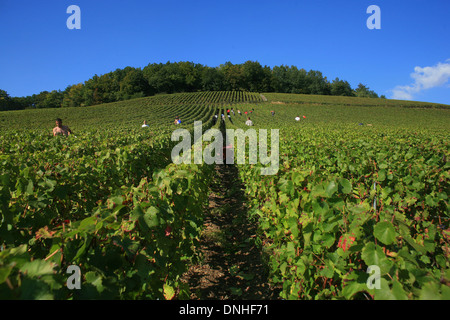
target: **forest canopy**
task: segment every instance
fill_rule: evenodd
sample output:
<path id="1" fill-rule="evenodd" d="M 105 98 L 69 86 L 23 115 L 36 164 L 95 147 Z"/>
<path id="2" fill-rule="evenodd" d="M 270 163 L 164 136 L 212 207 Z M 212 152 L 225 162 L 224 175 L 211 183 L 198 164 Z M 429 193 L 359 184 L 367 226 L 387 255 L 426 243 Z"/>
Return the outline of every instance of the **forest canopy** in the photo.
<path id="1" fill-rule="evenodd" d="M 248 61 L 242 64 L 234 64 L 227 62 L 217 67 L 211 67 L 191 62 L 182 62 L 152 63 L 143 68 L 126 67 L 101 75 L 95 75 L 83 83 L 71 85 L 64 90 L 43 91 L 39 93 L 24 97 L 10 97 L 6 91 L 0 89 L 0 111 L 37 108 L 82 107 L 142 97 L 151 96 L 155 94 L 206 91 L 231 91 L 268 92 L 324 95 L 367 97 L 378 98 L 377 94 L 361 83 L 354 90 L 347 81 L 337 78 L 330 82 L 320 71 L 300 69 L 295 66 L 282 65 L 273 67 L 263 66 L 258 61 Z"/>

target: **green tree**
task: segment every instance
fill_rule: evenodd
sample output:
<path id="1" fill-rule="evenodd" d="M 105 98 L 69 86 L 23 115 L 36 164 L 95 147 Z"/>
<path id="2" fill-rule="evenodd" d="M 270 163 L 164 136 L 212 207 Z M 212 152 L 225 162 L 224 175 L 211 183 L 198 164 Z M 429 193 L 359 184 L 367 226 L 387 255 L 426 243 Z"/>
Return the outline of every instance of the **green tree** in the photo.
<path id="1" fill-rule="evenodd" d="M 219 91 L 224 90 L 224 75 L 216 68 L 205 67 L 202 71 L 201 76 L 201 90 L 206 91 Z"/>
<path id="2" fill-rule="evenodd" d="M 201 77 L 203 66 L 200 64 L 195 64 L 192 62 L 178 62 L 177 65 L 179 72 L 182 76 L 183 80 L 181 84 L 180 88 L 177 88 L 177 92 L 189 92 L 196 91 L 201 88 Z"/>
<path id="3" fill-rule="evenodd" d="M 62 102 L 62 107 L 77 107 L 84 106 L 84 88 L 83 84 L 79 84 L 73 85 L 66 88 Z"/>
<path id="4" fill-rule="evenodd" d="M 45 99 L 44 97 L 42 104 L 42 107 L 47 108 L 60 108 L 62 105 L 63 98 L 63 94 L 61 91 L 53 90 L 45 95 Z"/>
<path id="5" fill-rule="evenodd" d="M 353 91 L 350 85 L 347 81 L 341 80 L 337 77 L 331 84 L 331 95 L 340 96 L 353 96 Z"/>
<path id="6" fill-rule="evenodd" d="M 8 93 L 4 90 L 0 89 L 0 101 L 6 100 L 10 98 Z"/>
<path id="7" fill-rule="evenodd" d="M 148 95 L 150 92 L 149 84 L 144 77 L 143 73 L 140 69 L 136 69 L 132 68 L 126 75 L 120 83 L 120 97 L 123 99 L 128 99 L 138 97 L 142 97 Z"/>
<path id="8" fill-rule="evenodd" d="M 290 81 L 292 85 L 291 93 L 302 94 L 309 94 L 310 92 L 310 81 L 307 75 L 307 73 L 305 69 L 299 69 L 295 66 L 291 66 L 289 70 L 289 75 Z"/>
<path id="9" fill-rule="evenodd" d="M 214 68 L 186 61 L 148 64 L 143 70 L 139 68 L 127 67 L 110 72 L 100 76 L 96 75 L 81 84 L 69 86 L 62 92 L 54 90 L 50 92 L 46 91 L 26 97 L 17 97 L 11 98 L 4 90 L 0 90 L 0 110 L 8 110 L 30 108 L 48 108 L 86 106 L 163 93 L 190 92 L 203 90 L 208 91 L 243 90 L 254 92 L 275 92 L 288 93 L 355 96 L 364 97 L 378 97 L 378 95 L 363 84 L 359 84 L 357 89 L 352 90 L 348 82 L 337 78 L 331 83 L 324 77 L 320 71 L 300 69 L 295 66 L 274 66 L 272 70 L 269 66 L 263 66 L 257 61 L 248 61 L 242 64 L 233 64 L 229 62 Z"/>
<path id="10" fill-rule="evenodd" d="M 9 95 L 5 90 L 1 90 L 0 88 L 0 111 L 12 110 L 14 106 L 10 96 Z"/>
<path id="11" fill-rule="evenodd" d="M 154 93 L 168 93 L 181 92 L 183 85 L 183 76 L 180 71 L 178 67 L 174 64 L 168 62 L 165 64 L 153 64 L 148 66 L 144 68 L 144 76 L 148 83 L 150 87 L 150 91 Z"/>
<path id="12" fill-rule="evenodd" d="M 289 93 L 292 92 L 293 86 L 292 80 L 290 76 L 289 75 L 289 67 L 284 65 L 280 65 L 282 66 L 277 66 L 273 67 L 273 72 L 272 70 L 273 78 L 273 87 L 275 92 L 285 93 Z"/>
<path id="13" fill-rule="evenodd" d="M 243 79 L 242 83 L 243 89 L 248 91 L 255 92 L 262 92 L 264 78 L 265 76 L 263 68 L 259 62 L 251 61 L 246 61 L 242 66 L 242 75 Z"/>
<path id="14" fill-rule="evenodd" d="M 35 108 L 46 108 L 45 101 L 49 92 L 47 91 L 43 91 L 36 95 L 37 94 L 33 94 L 32 96 L 32 100 L 33 98 Z"/>
<path id="15" fill-rule="evenodd" d="M 13 106 L 14 110 L 18 110 L 30 108 L 35 108 L 33 98 L 32 100 L 32 96 L 28 96 L 24 97 L 14 97 L 10 98 L 13 100 Z"/>
<path id="16" fill-rule="evenodd" d="M 262 82 L 261 92 L 272 92 L 274 91 L 273 86 L 274 79 L 271 68 L 268 66 L 264 66 L 263 69 L 263 74 L 264 76 Z"/>
<path id="17" fill-rule="evenodd" d="M 372 90 L 371 90 L 366 86 L 360 83 L 359 83 L 357 88 L 355 90 L 355 95 L 358 97 L 365 97 L 374 98 L 378 98 L 378 94 L 377 94 Z"/>
<path id="18" fill-rule="evenodd" d="M 309 92 L 310 94 L 323 95 L 329 95 L 331 92 L 329 84 L 325 76 L 324 78 L 322 74 L 320 71 L 310 70 L 307 74 L 307 76 L 309 84 Z"/>
<path id="19" fill-rule="evenodd" d="M 244 82 L 245 82 L 244 78 L 242 65 L 235 65 L 230 62 L 226 62 L 225 64 L 220 66 L 219 68 L 220 72 L 222 72 L 224 76 L 224 89 L 233 91 L 242 90 L 244 87 Z"/>

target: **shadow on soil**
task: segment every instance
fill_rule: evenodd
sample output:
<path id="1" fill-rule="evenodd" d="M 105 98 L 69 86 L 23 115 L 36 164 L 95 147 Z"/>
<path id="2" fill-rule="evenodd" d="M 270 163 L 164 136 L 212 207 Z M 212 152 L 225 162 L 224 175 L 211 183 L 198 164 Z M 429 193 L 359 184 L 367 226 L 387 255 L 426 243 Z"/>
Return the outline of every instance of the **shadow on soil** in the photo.
<path id="1" fill-rule="evenodd" d="M 189 285 L 191 293 L 190 299 L 239 300 L 272 300 L 279 299 L 279 290 L 270 286 L 268 280 L 268 272 L 264 266 L 260 247 L 255 243 L 257 226 L 249 220 L 247 213 L 246 200 L 243 187 L 238 175 L 238 168 L 234 165 L 224 165 L 216 165 L 215 169 L 217 174 L 216 180 L 211 182 L 211 193 L 209 199 L 209 206 L 205 213 L 205 229 L 200 244 L 201 259 L 199 264 L 193 265 L 184 275 L 182 281 Z"/>

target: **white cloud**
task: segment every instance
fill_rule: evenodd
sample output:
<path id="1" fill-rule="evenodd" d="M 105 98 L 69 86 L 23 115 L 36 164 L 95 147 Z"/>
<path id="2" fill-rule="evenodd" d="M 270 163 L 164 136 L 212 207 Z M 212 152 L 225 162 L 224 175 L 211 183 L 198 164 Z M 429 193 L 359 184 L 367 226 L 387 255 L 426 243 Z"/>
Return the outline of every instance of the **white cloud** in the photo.
<path id="1" fill-rule="evenodd" d="M 413 100 L 413 96 L 411 92 L 413 89 L 413 87 L 405 86 L 396 86 L 392 91 L 392 99 L 401 100 Z"/>
<path id="2" fill-rule="evenodd" d="M 432 88 L 444 86 L 448 82 L 450 78 L 450 58 L 443 63 L 439 62 L 437 65 L 429 67 L 415 67 L 414 72 L 410 75 L 414 80 L 413 84 L 402 86 L 398 86 L 391 90 L 392 94 L 392 99 L 405 100 L 413 100 L 415 94 L 417 94 L 424 90 L 427 90 Z"/>

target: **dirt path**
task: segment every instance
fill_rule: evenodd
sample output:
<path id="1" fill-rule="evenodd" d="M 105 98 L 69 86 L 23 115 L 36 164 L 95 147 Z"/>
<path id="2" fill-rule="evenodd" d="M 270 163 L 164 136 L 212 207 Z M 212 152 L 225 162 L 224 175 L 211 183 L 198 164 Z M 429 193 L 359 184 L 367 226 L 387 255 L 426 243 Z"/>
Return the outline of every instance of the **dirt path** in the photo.
<path id="1" fill-rule="evenodd" d="M 267 280 L 267 272 L 263 265 L 260 249 L 255 243 L 256 226 L 248 220 L 243 190 L 238 177 L 238 169 L 233 165 L 216 165 L 218 176 L 217 180 L 212 182 L 210 200 L 205 219 L 205 230 L 201 239 L 200 248 L 202 258 L 200 264 L 192 266 L 184 276 L 182 281 L 188 283 L 191 289 L 191 299 L 199 299 L 204 300 L 208 299 L 221 300 L 225 299 L 258 300 L 278 299 L 278 294 L 275 289 L 270 287 Z"/>

